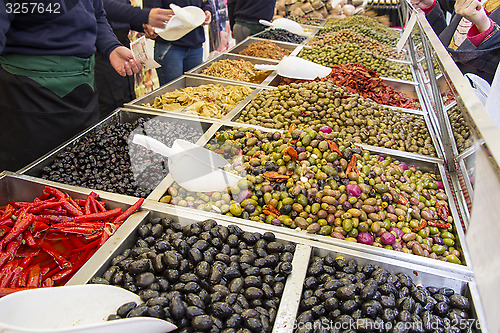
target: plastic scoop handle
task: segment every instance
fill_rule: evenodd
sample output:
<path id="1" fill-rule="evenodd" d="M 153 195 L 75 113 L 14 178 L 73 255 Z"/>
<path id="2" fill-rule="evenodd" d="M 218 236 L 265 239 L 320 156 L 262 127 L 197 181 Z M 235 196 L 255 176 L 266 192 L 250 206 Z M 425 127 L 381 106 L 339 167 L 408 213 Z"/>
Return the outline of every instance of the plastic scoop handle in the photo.
<path id="1" fill-rule="evenodd" d="M 144 147 L 157 153 L 167 157 L 171 157 L 175 155 L 177 153 L 174 149 L 170 148 L 161 142 L 153 138 L 139 134 L 135 134 L 132 142 L 136 144 L 138 144 Z"/>

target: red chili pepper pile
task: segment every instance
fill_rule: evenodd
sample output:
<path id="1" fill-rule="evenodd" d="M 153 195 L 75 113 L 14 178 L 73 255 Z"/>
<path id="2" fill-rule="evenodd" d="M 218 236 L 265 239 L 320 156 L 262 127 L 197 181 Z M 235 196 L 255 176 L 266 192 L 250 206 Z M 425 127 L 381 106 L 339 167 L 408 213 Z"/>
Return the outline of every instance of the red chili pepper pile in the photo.
<path id="1" fill-rule="evenodd" d="M 376 72 L 361 64 L 357 63 L 351 63 L 349 64 L 343 64 L 332 66 L 332 72 L 327 76 L 320 79 L 315 79 L 315 81 L 333 81 L 336 85 L 344 87 L 349 91 L 360 95 L 365 98 L 369 98 L 380 104 L 410 109 L 417 109 L 417 100 L 406 97 L 401 92 L 385 83 Z M 287 85 L 291 83 L 300 83 L 308 81 L 285 78 L 284 77 L 279 85 Z"/>
<path id="2" fill-rule="evenodd" d="M 42 194 L 32 202 L 11 201 L 6 207 L 0 207 L 0 297 L 10 293 L 28 288 L 47 287 L 65 284 L 69 279 L 121 225 L 124 221 L 142 205 L 144 198 L 140 199 L 133 205 L 123 212 L 121 208 L 106 210 L 105 203 L 99 200 L 97 194 L 92 192 L 84 199 L 73 199 L 69 195 L 47 185 Z"/>

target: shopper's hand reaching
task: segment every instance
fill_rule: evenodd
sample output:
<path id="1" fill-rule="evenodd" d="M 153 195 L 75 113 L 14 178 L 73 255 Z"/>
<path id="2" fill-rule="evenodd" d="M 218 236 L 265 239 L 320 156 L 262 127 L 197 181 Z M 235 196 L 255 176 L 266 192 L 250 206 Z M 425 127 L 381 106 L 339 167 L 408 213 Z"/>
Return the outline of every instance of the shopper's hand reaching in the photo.
<path id="1" fill-rule="evenodd" d="M 435 0 L 411 0 L 411 3 L 414 7 L 422 9 L 426 9 L 433 5 Z"/>
<path id="2" fill-rule="evenodd" d="M 149 19 L 148 24 L 153 27 L 162 28 L 164 28 L 165 24 L 165 22 L 168 22 L 174 14 L 173 10 L 169 9 L 156 8 L 152 8 L 149 14 Z"/>
<path id="3" fill-rule="evenodd" d="M 142 67 L 142 65 L 139 61 L 134 58 L 131 50 L 123 46 L 121 46 L 114 49 L 111 53 L 109 57 L 110 62 L 113 67 L 121 76 L 132 75 L 139 72 Z"/>
<path id="4" fill-rule="evenodd" d="M 455 12 L 460 15 L 464 17 L 476 25 L 476 26 L 481 33 L 489 29 L 491 22 L 479 0 L 457 0 L 455 4 Z"/>
<path id="5" fill-rule="evenodd" d="M 212 18 L 211 13 L 210 11 L 205 11 L 205 20 L 202 25 L 208 25 L 211 21 Z"/>
<path id="6" fill-rule="evenodd" d="M 158 35 L 153 28 L 153 27 L 147 24 L 143 24 L 143 28 L 145 35 L 145 37 L 151 39 L 155 39 Z"/>

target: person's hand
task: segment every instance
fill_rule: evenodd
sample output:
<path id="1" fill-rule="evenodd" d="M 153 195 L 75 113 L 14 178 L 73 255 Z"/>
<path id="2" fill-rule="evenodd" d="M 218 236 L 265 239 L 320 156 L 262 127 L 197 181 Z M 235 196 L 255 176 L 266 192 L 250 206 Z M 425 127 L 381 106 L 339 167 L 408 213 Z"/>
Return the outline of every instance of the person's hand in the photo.
<path id="1" fill-rule="evenodd" d="M 211 12 L 209 11 L 205 11 L 205 20 L 202 25 L 208 25 L 211 21 L 212 15 L 211 17 Z"/>
<path id="2" fill-rule="evenodd" d="M 143 24 L 143 28 L 145 35 L 145 37 L 151 39 L 155 39 L 158 35 L 154 30 L 152 26 L 145 24 Z"/>
<path id="3" fill-rule="evenodd" d="M 154 8 L 150 10 L 148 23 L 150 26 L 160 28 L 164 28 L 165 22 L 168 22 L 174 14 L 173 10 L 170 9 Z"/>
<path id="4" fill-rule="evenodd" d="M 121 76 L 132 75 L 139 72 L 142 67 L 142 65 L 139 61 L 134 58 L 131 50 L 123 46 L 121 46 L 114 49 L 111 53 L 109 57 L 110 62 L 113 67 Z"/>
<path id="5" fill-rule="evenodd" d="M 414 7 L 422 9 L 426 9 L 433 5 L 435 0 L 411 0 L 411 3 Z"/>
<path id="6" fill-rule="evenodd" d="M 455 4 L 455 12 L 460 15 L 464 17 L 470 21 L 475 24 L 479 31 L 482 32 L 488 30 L 491 24 L 489 19 L 481 3 L 477 0 L 457 0 Z"/>

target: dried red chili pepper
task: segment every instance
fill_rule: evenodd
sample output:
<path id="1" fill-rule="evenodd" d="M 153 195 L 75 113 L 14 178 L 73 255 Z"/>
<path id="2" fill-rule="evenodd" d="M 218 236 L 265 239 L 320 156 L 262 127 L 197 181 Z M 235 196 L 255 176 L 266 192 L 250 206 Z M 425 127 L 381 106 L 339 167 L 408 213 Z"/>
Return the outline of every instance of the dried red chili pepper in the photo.
<path id="1" fill-rule="evenodd" d="M 427 222 L 426 220 L 422 220 L 419 226 L 415 227 L 413 230 L 414 232 L 418 232 L 419 231 L 425 227 L 427 226 Z"/>
<path id="2" fill-rule="evenodd" d="M 119 208 L 114 209 L 103 212 L 100 212 L 91 214 L 78 216 L 74 218 L 74 222 L 78 223 L 79 222 L 95 221 L 99 221 L 108 219 L 113 218 L 121 214 L 123 209 Z"/>
<path id="3" fill-rule="evenodd" d="M 444 204 L 440 204 L 438 201 L 436 204 L 436 212 L 441 219 L 445 221 L 447 220 L 447 219 L 450 215 L 447 206 Z"/>
<path id="4" fill-rule="evenodd" d="M 438 221 L 428 221 L 428 225 L 431 226 L 436 227 L 443 228 L 447 229 L 451 227 L 451 224 L 447 223 L 442 223 Z"/>

